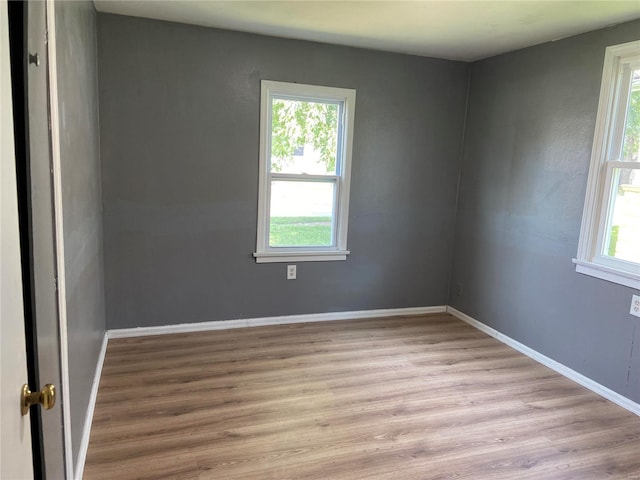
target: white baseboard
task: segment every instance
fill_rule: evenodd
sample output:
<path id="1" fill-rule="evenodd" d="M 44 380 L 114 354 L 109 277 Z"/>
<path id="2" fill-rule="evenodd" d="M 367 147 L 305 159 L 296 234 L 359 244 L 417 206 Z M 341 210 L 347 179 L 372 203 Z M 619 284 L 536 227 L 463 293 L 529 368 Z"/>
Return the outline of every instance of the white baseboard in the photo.
<path id="1" fill-rule="evenodd" d="M 89 401 L 85 418 L 84 426 L 76 465 L 74 471 L 76 480 L 82 480 L 86 457 L 89 444 L 91 428 L 100 380 L 107 348 L 108 338 L 107 332 L 105 333 L 103 339 L 97 362 Z"/>
<path id="2" fill-rule="evenodd" d="M 478 329 L 492 337 L 555 371 L 560 374 L 633 413 L 640 416 L 640 404 L 633 401 L 558 362 L 536 351 L 469 316 L 453 307 L 447 306 L 446 311 L 461 320 Z"/>
<path id="3" fill-rule="evenodd" d="M 122 338 L 192 332 L 261 326 L 330 321 L 336 321 L 371 318 L 391 316 L 401 316 L 420 315 L 434 313 L 445 313 L 447 306 L 419 307 L 355 311 L 279 316 L 256 318 L 215 321 L 196 323 L 178 324 L 163 326 L 144 327 L 108 330 L 108 338 Z"/>

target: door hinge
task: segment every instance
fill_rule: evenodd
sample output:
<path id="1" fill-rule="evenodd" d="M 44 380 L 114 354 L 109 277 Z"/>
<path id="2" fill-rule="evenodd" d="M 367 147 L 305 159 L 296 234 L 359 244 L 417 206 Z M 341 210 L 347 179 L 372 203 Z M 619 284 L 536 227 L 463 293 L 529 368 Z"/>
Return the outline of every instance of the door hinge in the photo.
<path id="1" fill-rule="evenodd" d="M 33 54 L 29 53 L 28 56 L 28 60 L 29 64 L 32 64 L 36 66 L 36 67 L 40 65 L 40 58 L 38 53 Z"/>

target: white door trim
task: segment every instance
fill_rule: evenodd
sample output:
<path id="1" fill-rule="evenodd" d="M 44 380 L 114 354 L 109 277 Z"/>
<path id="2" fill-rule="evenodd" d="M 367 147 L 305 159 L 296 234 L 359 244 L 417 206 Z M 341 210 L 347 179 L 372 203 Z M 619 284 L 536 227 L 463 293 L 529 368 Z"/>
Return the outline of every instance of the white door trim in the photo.
<path id="1" fill-rule="evenodd" d="M 73 479 L 73 455 L 71 429 L 71 420 L 68 351 L 67 313 L 66 307 L 65 266 L 63 224 L 60 142 L 60 129 L 58 105 L 57 68 L 56 43 L 55 8 L 54 0 L 46 0 L 46 15 L 48 42 L 48 64 L 50 115 L 52 162 L 52 180 L 54 208 L 54 226 L 57 281 L 58 314 L 59 322 L 61 379 L 65 464 L 66 476 L 69 480 Z"/>
<path id="2" fill-rule="evenodd" d="M 99 386 L 108 342 L 108 337 L 106 332 L 105 332 L 99 353 L 91 391 L 89 402 L 86 413 L 82 436 L 80 443 L 78 457 L 75 467 L 75 476 L 76 480 L 82 480 L 89 443 L 92 424 Z"/>

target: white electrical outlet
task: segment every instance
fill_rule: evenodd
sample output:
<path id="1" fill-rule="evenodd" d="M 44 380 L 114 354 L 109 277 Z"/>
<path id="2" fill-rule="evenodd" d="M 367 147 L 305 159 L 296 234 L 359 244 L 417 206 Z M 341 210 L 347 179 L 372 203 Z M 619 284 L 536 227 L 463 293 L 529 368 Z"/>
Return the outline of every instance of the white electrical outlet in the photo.
<path id="1" fill-rule="evenodd" d="M 296 265 L 287 265 L 287 279 L 289 280 L 296 279 L 297 271 L 296 273 L 297 267 Z"/>
<path id="2" fill-rule="evenodd" d="M 632 298 L 631 306 L 630 310 L 630 314 L 635 316 L 640 317 L 640 295 L 633 295 Z"/>

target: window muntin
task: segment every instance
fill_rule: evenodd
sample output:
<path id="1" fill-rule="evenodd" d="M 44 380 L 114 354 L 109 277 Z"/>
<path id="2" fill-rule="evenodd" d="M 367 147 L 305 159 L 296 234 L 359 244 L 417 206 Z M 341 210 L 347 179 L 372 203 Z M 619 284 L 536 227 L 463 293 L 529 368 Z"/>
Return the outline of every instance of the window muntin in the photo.
<path id="1" fill-rule="evenodd" d="M 590 171 L 578 252 L 576 271 L 640 289 L 640 161 L 639 157 L 640 133 L 640 41 L 607 48 Z"/>
<path id="2" fill-rule="evenodd" d="M 267 81 L 263 81 L 261 104 L 261 138 L 257 246 L 254 254 L 257 262 L 345 260 L 348 253 L 346 248 L 350 169 L 355 100 L 355 90 Z"/>

